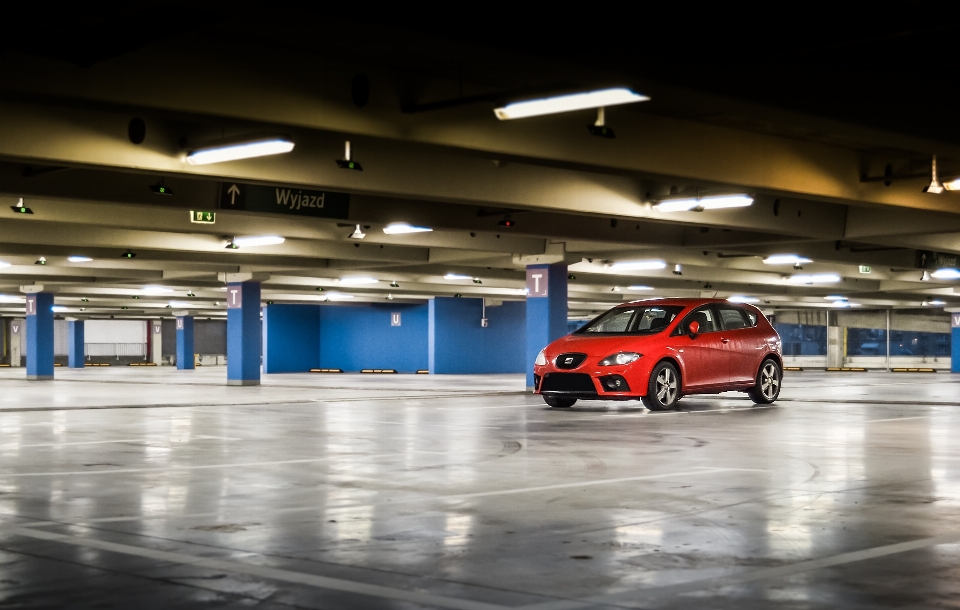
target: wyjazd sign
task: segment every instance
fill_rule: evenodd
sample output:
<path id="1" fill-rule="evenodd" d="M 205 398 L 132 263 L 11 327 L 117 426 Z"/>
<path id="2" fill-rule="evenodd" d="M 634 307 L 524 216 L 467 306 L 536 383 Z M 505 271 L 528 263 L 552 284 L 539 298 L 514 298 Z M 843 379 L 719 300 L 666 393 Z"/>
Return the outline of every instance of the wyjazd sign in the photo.
<path id="1" fill-rule="evenodd" d="M 220 183 L 219 209 L 267 213 L 344 219 L 348 218 L 350 195 L 345 193 L 309 190 L 296 187 L 270 187 L 237 183 Z"/>
<path id="2" fill-rule="evenodd" d="M 954 254 L 930 251 L 920 250 L 917 253 L 917 260 L 916 264 L 918 268 L 925 269 L 930 269 L 934 270 L 947 267 L 954 268 L 958 267 L 958 256 Z"/>

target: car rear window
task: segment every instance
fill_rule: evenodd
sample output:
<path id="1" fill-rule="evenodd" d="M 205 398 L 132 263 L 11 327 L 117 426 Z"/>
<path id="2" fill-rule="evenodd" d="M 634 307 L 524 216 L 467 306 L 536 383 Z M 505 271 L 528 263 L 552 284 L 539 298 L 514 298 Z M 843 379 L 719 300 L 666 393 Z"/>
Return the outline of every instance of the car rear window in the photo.
<path id="1" fill-rule="evenodd" d="M 592 321 L 573 334 L 654 334 L 663 330 L 672 322 L 683 309 L 683 306 L 633 306 L 612 309 Z"/>

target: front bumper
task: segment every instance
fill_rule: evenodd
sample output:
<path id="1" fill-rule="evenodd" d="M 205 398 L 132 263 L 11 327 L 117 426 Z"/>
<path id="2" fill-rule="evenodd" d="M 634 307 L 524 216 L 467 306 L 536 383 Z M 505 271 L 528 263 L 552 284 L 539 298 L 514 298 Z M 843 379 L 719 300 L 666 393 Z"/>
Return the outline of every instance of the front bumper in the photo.
<path id="1" fill-rule="evenodd" d="M 646 391 L 649 372 L 640 367 L 630 365 L 619 367 L 581 367 L 576 370 L 559 370 L 552 366 L 535 366 L 534 377 L 534 393 L 587 400 L 634 400 L 644 395 Z"/>

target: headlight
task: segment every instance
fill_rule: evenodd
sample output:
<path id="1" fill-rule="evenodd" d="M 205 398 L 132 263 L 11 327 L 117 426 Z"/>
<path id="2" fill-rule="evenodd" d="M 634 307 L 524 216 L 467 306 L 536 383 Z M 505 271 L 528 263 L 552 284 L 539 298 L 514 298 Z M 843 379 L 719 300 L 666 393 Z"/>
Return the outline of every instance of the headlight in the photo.
<path id="1" fill-rule="evenodd" d="M 535 360 L 535 365 L 542 366 L 546 365 L 547 361 L 545 355 L 545 350 L 541 350 Z"/>
<path id="2" fill-rule="evenodd" d="M 606 366 L 625 365 L 633 362 L 642 357 L 642 354 L 631 352 L 621 352 L 602 359 L 599 363 L 600 366 Z"/>

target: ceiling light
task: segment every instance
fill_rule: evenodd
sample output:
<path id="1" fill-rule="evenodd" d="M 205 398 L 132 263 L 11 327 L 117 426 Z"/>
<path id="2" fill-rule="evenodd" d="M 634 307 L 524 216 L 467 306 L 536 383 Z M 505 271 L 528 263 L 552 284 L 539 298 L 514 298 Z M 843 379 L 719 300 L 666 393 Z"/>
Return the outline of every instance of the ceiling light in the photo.
<path id="1" fill-rule="evenodd" d="M 847 297 L 840 295 L 829 295 L 824 297 L 825 300 L 836 301 L 843 301 L 847 300 Z"/>
<path id="2" fill-rule="evenodd" d="M 285 238 L 277 236 L 254 236 L 250 237 L 243 237 L 235 238 L 231 241 L 237 248 L 244 247 L 252 247 L 272 245 L 277 245 L 285 242 Z"/>
<path id="3" fill-rule="evenodd" d="M 447 273 L 444 277 L 445 280 L 468 280 L 473 279 L 472 276 L 460 274 L 451 273 Z"/>
<path id="4" fill-rule="evenodd" d="M 755 303 L 760 302 L 758 298 L 754 297 L 739 295 L 735 295 L 728 298 L 727 301 L 735 303 Z"/>
<path id="5" fill-rule="evenodd" d="M 934 300 L 926 303 L 927 305 L 934 306 L 942 306 L 946 305 L 946 302 L 941 300 Z"/>
<path id="6" fill-rule="evenodd" d="M 956 191 L 960 190 L 960 176 L 948 182 L 943 183 L 944 188 L 949 191 Z"/>
<path id="7" fill-rule="evenodd" d="M 295 145 L 288 137 L 270 137 L 240 142 L 200 147 L 188 153 L 186 159 L 187 163 L 194 165 L 202 165 L 286 153 L 292 151 Z"/>
<path id="8" fill-rule="evenodd" d="M 652 290 L 652 287 L 644 285 L 633 285 L 635 286 L 630 286 L 629 285 L 628 290 L 637 291 L 641 291 Z"/>
<path id="9" fill-rule="evenodd" d="M 90 262 L 94 259 L 84 256 L 71 256 L 67 258 L 69 262 L 76 263 Z"/>
<path id="10" fill-rule="evenodd" d="M 726 195 L 697 198 L 675 199 L 661 201 L 653 206 L 654 209 L 664 212 L 689 211 L 698 211 L 751 206 L 754 200 L 750 196 L 743 194 Z"/>
<path id="11" fill-rule="evenodd" d="M 430 232 L 434 229 L 428 227 L 412 226 L 407 223 L 401 222 L 399 223 L 393 223 L 383 228 L 383 233 L 388 235 L 399 234 L 403 234 L 425 232 Z"/>
<path id="12" fill-rule="evenodd" d="M 553 114 L 588 109 L 646 101 L 651 99 L 626 88 L 611 88 L 587 92 L 562 95 L 526 101 L 516 102 L 494 109 L 495 116 L 501 120 L 506 120 Z"/>
<path id="13" fill-rule="evenodd" d="M 390 287 L 395 288 L 399 288 L 399 284 L 395 281 L 393 281 L 392 283 L 391 281 Z"/>
<path id="14" fill-rule="evenodd" d="M 357 224 L 355 230 L 347 238 L 361 240 L 365 238 L 366 234 L 362 232 L 360 224 Z"/>
<path id="15" fill-rule="evenodd" d="M 824 283 L 834 283 L 838 282 L 842 279 L 838 274 L 832 273 L 822 273 L 818 274 L 799 274 L 788 277 L 791 283 L 809 284 Z"/>
<path id="16" fill-rule="evenodd" d="M 945 188 L 939 184 L 937 179 L 936 160 L 936 155 L 933 155 L 932 160 L 932 180 L 929 186 L 924 187 L 923 192 L 933 193 L 934 194 L 940 194 Z"/>
<path id="17" fill-rule="evenodd" d="M 15 296 L 7 295 L 0 295 L 0 303 L 20 303 L 24 301 L 24 298 Z"/>
<path id="18" fill-rule="evenodd" d="M 935 279 L 940 279 L 953 280 L 960 279 L 960 270 L 953 268 L 942 268 L 935 271 L 930 276 Z"/>
<path id="19" fill-rule="evenodd" d="M 57 306 L 55 305 L 51 307 L 51 311 L 57 313 L 63 312 L 67 311 L 67 307 L 63 306 Z"/>
<path id="20" fill-rule="evenodd" d="M 789 264 L 796 265 L 814 262 L 810 259 L 794 254 L 779 254 L 769 256 L 763 259 L 763 263 L 771 265 Z"/>
<path id="21" fill-rule="evenodd" d="M 614 263 L 610 266 L 611 269 L 624 271 L 631 270 L 657 270 L 666 268 L 666 263 L 661 260 L 638 260 L 636 261 L 622 261 Z"/>
<path id="22" fill-rule="evenodd" d="M 171 308 L 185 308 L 183 309 L 189 308 L 195 306 L 195 304 L 189 302 L 175 301 L 170 301 L 167 306 Z"/>
<path id="23" fill-rule="evenodd" d="M 12 265 L 8 262 L 4 261 L 0 261 L 0 268 L 6 268 L 11 266 Z"/>
<path id="24" fill-rule="evenodd" d="M 173 289 L 168 288 L 161 286 L 146 286 L 142 288 L 142 293 L 149 295 L 156 295 L 169 293 L 173 292 Z"/>
<path id="25" fill-rule="evenodd" d="M 341 278 L 337 281 L 341 284 L 346 285 L 355 285 L 374 284 L 378 283 L 379 280 L 369 277 L 348 277 L 344 278 Z"/>
<path id="26" fill-rule="evenodd" d="M 344 300 L 353 299 L 354 297 L 353 295 L 338 293 L 328 293 L 324 296 L 324 300 L 331 301 Z"/>
<path id="27" fill-rule="evenodd" d="M 41 256 L 34 264 L 39 265 L 46 265 L 46 261 L 45 257 Z"/>

